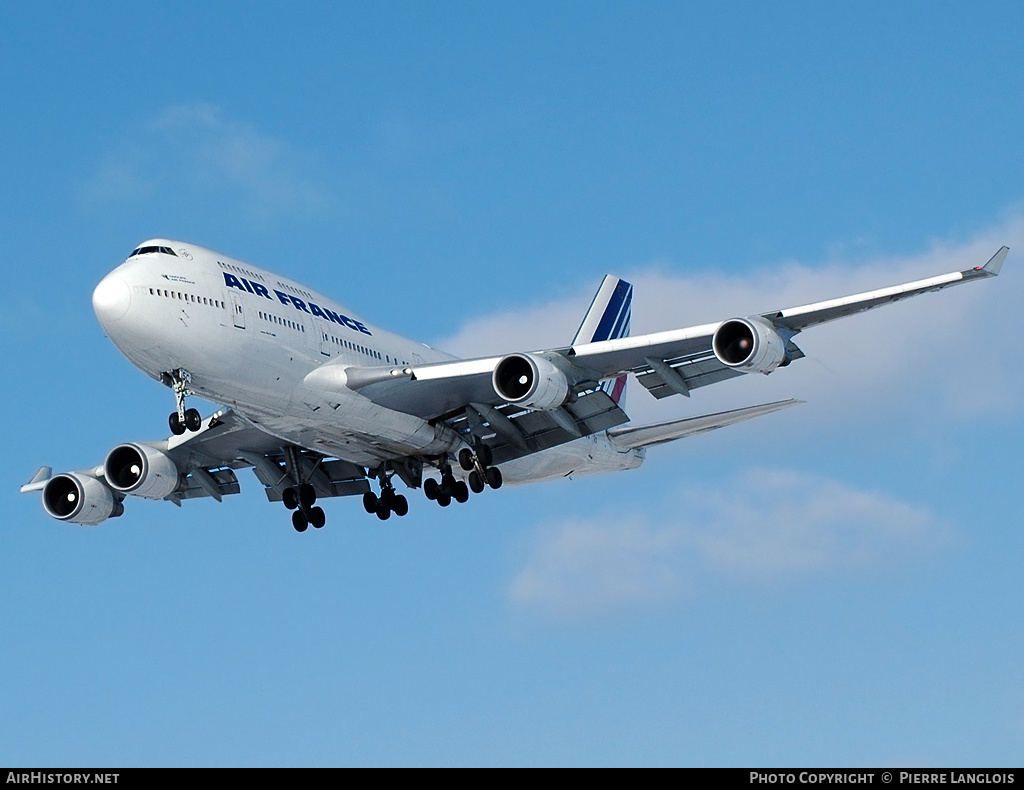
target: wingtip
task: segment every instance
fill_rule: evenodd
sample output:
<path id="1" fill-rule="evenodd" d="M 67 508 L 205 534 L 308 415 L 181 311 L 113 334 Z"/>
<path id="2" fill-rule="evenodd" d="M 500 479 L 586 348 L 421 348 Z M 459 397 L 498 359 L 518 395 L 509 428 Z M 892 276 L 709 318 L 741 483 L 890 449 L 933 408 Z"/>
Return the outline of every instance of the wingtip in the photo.
<path id="1" fill-rule="evenodd" d="M 20 492 L 25 493 L 42 489 L 46 483 L 52 476 L 52 469 L 48 466 L 44 466 L 40 468 L 29 482 L 21 487 Z"/>
<path id="2" fill-rule="evenodd" d="M 985 272 L 993 276 L 998 276 L 1009 249 L 1005 244 L 981 269 Z"/>

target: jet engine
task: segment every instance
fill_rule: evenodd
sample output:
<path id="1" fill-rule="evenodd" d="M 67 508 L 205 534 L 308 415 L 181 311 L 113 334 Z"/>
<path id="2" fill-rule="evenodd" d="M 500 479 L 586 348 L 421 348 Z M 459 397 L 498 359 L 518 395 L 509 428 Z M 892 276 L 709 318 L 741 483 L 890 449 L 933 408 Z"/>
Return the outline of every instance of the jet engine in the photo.
<path id="1" fill-rule="evenodd" d="M 123 512 L 123 505 L 117 499 L 111 489 L 95 478 L 77 473 L 66 473 L 54 476 L 48 480 L 42 491 L 42 500 L 45 511 L 51 516 L 60 520 L 83 525 L 95 525 L 112 516 L 120 516 Z"/>
<path id="2" fill-rule="evenodd" d="M 495 391 L 502 400 L 535 410 L 553 410 L 564 404 L 570 398 L 571 386 L 566 374 L 548 358 L 534 354 L 518 353 L 505 356 L 497 363 L 492 376 L 492 384 Z"/>
<path id="3" fill-rule="evenodd" d="M 119 492 L 151 499 L 162 499 L 177 489 L 181 482 L 180 473 L 171 459 L 162 452 L 154 448 L 137 444 L 122 444 L 111 450 L 106 459 L 103 468 L 105 477 L 110 487 Z"/>
<path id="4" fill-rule="evenodd" d="M 758 372 L 768 374 L 787 361 L 786 342 L 769 322 L 758 315 L 745 318 L 735 318 L 723 322 L 714 333 L 712 344 L 714 353 L 720 362 L 728 367 L 745 372 Z"/>

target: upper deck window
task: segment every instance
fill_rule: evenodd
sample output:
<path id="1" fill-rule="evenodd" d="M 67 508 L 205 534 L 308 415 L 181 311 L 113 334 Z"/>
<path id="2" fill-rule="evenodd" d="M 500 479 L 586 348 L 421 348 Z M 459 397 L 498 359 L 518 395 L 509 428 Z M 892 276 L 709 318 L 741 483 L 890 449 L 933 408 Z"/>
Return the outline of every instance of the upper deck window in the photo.
<path id="1" fill-rule="evenodd" d="M 164 246 L 144 246 L 136 249 L 128 256 L 129 258 L 150 253 L 163 253 L 177 257 L 175 252 L 171 248 Z"/>

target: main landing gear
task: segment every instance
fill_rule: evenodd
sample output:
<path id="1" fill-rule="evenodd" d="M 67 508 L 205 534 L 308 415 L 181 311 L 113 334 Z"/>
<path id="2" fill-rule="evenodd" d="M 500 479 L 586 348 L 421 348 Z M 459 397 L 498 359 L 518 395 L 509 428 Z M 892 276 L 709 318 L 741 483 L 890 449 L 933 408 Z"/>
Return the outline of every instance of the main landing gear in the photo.
<path id="1" fill-rule="evenodd" d="M 326 519 L 323 509 L 314 505 L 316 498 L 315 488 L 307 482 L 298 486 L 286 488 L 282 494 L 282 500 L 286 508 L 293 511 L 292 516 L 292 524 L 296 531 L 305 532 L 309 524 L 318 529 L 325 525 Z"/>
<path id="2" fill-rule="evenodd" d="M 370 491 L 366 492 L 363 496 L 363 506 L 367 513 L 374 514 L 381 520 L 387 520 L 393 513 L 400 517 L 407 515 L 409 507 L 405 496 L 396 493 L 392 482 L 383 467 L 379 474 L 381 492 L 379 496 Z"/>
<path id="3" fill-rule="evenodd" d="M 428 499 L 434 500 L 443 507 L 450 505 L 453 499 L 462 504 L 468 500 L 470 491 L 479 494 L 488 486 L 494 489 L 500 488 L 502 484 L 501 471 L 496 467 L 490 466 L 492 459 L 490 448 L 482 444 L 477 446 L 475 453 L 468 448 L 463 448 L 458 455 L 460 465 L 464 471 L 469 472 L 468 482 L 455 479 L 447 460 L 441 468 L 442 474 L 440 482 L 432 478 L 426 479 L 423 484 L 424 493 Z"/>
<path id="4" fill-rule="evenodd" d="M 169 374 L 164 374 L 174 392 L 177 404 L 177 410 L 169 415 L 169 426 L 173 435 L 181 435 L 187 430 L 195 432 L 201 428 L 202 419 L 199 411 L 193 408 L 186 409 L 184 404 L 185 396 L 193 394 L 189 387 L 191 376 L 187 370 L 177 369 Z"/>

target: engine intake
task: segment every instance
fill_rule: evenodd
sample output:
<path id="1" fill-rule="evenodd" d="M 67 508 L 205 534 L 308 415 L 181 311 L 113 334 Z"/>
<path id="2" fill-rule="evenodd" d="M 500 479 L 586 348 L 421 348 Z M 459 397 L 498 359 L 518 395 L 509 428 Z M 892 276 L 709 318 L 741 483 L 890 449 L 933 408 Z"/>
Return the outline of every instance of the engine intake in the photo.
<path id="1" fill-rule="evenodd" d="M 111 489 L 95 478 L 75 473 L 67 473 L 54 476 L 45 485 L 42 492 L 42 500 L 45 511 L 51 516 L 60 520 L 83 525 L 96 525 L 110 517 L 123 514 L 123 506 L 117 499 Z"/>
<path id="2" fill-rule="evenodd" d="M 722 364 L 734 369 L 746 372 L 758 372 L 768 374 L 787 361 L 786 342 L 769 322 L 759 316 L 753 316 L 746 318 L 735 318 L 723 322 L 714 333 L 712 343 L 714 354 Z"/>
<path id="3" fill-rule="evenodd" d="M 511 354 L 501 359 L 495 367 L 492 377 L 492 385 L 498 397 L 507 402 L 538 410 L 553 410 L 566 403 L 571 393 L 571 385 L 565 373 L 549 360 L 544 357 L 533 354 Z"/>
<path id="4" fill-rule="evenodd" d="M 181 482 L 180 473 L 171 459 L 164 453 L 151 447 L 137 444 L 123 444 L 116 447 L 108 454 L 103 467 L 105 477 L 110 487 L 119 492 L 152 499 L 162 499 L 177 489 Z"/>

